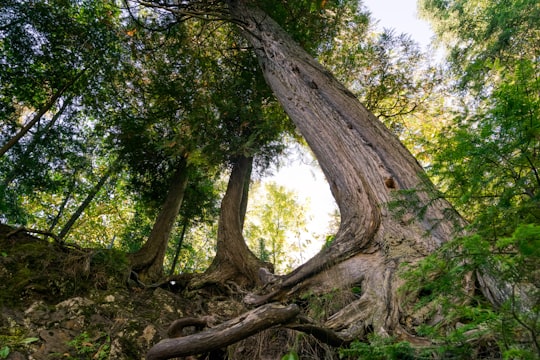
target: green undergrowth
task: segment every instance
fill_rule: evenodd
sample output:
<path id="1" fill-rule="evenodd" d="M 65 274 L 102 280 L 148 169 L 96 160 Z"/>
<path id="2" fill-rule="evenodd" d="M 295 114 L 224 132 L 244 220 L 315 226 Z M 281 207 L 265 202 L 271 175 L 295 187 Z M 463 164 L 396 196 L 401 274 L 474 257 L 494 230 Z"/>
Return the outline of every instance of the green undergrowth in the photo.
<path id="1" fill-rule="evenodd" d="M 413 327 L 417 335 L 429 339 L 437 346 L 435 352 L 439 358 L 466 359 L 540 359 L 540 270 L 538 266 L 540 262 L 540 225 L 521 225 L 509 236 L 500 238 L 496 241 L 489 241 L 479 235 L 472 235 L 456 239 L 446 244 L 439 250 L 415 265 L 404 269 L 403 276 L 406 281 L 401 290 L 410 297 L 407 306 L 423 320 Z M 506 293 L 506 297 L 502 303 L 494 305 L 486 299 L 484 291 L 486 281 L 490 282 L 490 286 Z"/>
<path id="2" fill-rule="evenodd" d="M 412 346 L 407 342 L 401 342 L 397 341 L 393 338 L 389 337 L 384 338 L 373 334 L 369 334 L 367 342 L 356 341 L 351 343 L 349 347 L 341 349 L 339 353 L 342 358 L 353 359 L 391 360 L 427 359 L 431 359 L 431 354 L 425 354 L 412 348 Z"/>
<path id="3" fill-rule="evenodd" d="M 37 337 L 29 336 L 24 329 L 18 326 L 14 323 L 9 323 L 11 324 L 6 324 L 6 330 L 0 332 L 0 359 L 7 359 L 10 354 L 14 351 L 23 350 L 26 346 L 39 340 Z"/>

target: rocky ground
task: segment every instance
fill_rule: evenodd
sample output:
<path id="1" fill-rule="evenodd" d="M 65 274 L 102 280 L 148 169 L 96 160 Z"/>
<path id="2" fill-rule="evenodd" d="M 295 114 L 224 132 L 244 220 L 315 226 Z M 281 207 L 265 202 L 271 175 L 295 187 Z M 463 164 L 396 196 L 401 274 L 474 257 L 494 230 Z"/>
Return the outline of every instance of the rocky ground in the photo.
<path id="1" fill-rule="evenodd" d="M 189 292 L 182 288 L 182 278 L 176 278 L 174 283 L 167 281 L 156 287 L 143 287 L 128 278 L 130 273 L 124 254 L 106 249 L 85 249 L 60 243 L 51 239 L 41 239 L 22 231 L 17 232 L 12 228 L 0 224 L 0 359 L 144 359 L 146 353 L 154 344 L 168 337 L 167 329 L 174 320 L 185 317 L 206 317 L 210 326 L 230 319 L 247 310 L 241 300 L 244 295 L 227 288 L 211 289 Z M 323 345 L 317 345 L 291 330 L 273 329 L 258 334 L 220 351 L 199 355 L 199 359 L 280 359 L 292 350 L 302 347 L 303 359 L 333 358 L 335 354 Z M 199 330 L 188 327 L 182 330 L 184 336 Z"/>

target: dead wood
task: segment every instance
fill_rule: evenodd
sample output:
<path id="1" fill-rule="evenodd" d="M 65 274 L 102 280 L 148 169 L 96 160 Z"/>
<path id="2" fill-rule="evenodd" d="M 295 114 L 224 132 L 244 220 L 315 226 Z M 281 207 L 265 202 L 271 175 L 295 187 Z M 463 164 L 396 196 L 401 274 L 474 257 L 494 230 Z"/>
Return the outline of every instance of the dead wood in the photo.
<path id="1" fill-rule="evenodd" d="M 295 304 L 285 306 L 277 303 L 273 303 L 264 305 L 207 330 L 199 333 L 184 337 L 163 340 L 151 348 L 146 357 L 147 360 L 154 360 L 169 359 L 174 357 L 194 355 L 213 351 L 232 344 L 273 326 L 286 323 L 297 316 L 300 311 L 299 307 Z"/>

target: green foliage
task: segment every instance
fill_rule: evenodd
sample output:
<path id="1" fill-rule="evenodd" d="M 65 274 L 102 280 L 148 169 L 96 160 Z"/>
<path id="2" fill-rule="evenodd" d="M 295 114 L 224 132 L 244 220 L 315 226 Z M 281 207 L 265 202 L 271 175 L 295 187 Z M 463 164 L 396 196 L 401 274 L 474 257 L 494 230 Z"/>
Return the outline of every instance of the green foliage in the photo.
<path id="1" fill-rule="evenodd" d="M 332 42 L 336 34 L 344 23 L 348 23 L 348 19 L 345 15 L 351 8 L 356 9 L 358 5 L 357 1 L 345 0 L 298 0 L 293 2 L 287 1 L 280 1 L 264 0 L 257 3 L 260 7 L 276 21 L 277 21 L 286 32 L 307 51 L 315 55 L 330 42 Z M 360 21 L 364 20 L 363 16 L 359 16 L 354 19 Z"/>
<path id="2" fill-rule="evenodd" d="M 461 116 L 456 119 L 457 124 L 448 130 L 445 136 L 441 136 L 432 169 L 432 173 L 439 178 L 445 192 L 465 215 L 474 221 L 477 230 L 488 236 L 495 237 L 508 235 L 521 223 L 540 222 L 540 215 L 538 208 L 540 183 L 537 170 L 540 165 L 537 154 L 540 148 L 538 134 L 540 127 L 540 99 L 539 95 L 540 81 L 530 76 L 534 66 L 528 61 L 522 61 L 514 73 L 502 73 L 504 82 L 497 85 L 493 90 L 493 95 L 485 103 L 485 110 L 480 109 L 472 116 Z"/>
<path id="3" fill-rule="evenodd" d="M 289 255 L 293 252 L 301 252 L 303 243 L 300 234 L 305 228 L 305 210 L 296 198 L 295 194 L 284 187 L 273 183 L 269 183 L 264 186 L 265 199 L 257 199 L 256 195 L 253 204 L 249 204 L 245 228 L 246 239 L 251 248 L 259 258 L 268 258 L 274 265 L 277 272 L 287 271 L 287 264 L 295 261 Z"/>
<path id="4" fill-rule="evenodd" d="M 329 248 L 334 241 L 335 239 L 335 235 L 327 235 L 325 238 L 324 245 L 323 243 L 323 248 Z"/>
<path id="5" fill-rule="evenodd" d="M 340 349 L 339 353 L 341 357 L 364 359 L 385 360 L 429 359 L 431 357 L 423 357 L 418 355 L 417 353 L 408 342 L 396 342 L 392 337 L 381 337 L 373 335 L 369 335 L 369 343 L 359 341 L 355 341 L 347 348 Z"/>
<path id="6" fill-rule="evenodd" d="M 69 356 L 68 359 L 93 359 L 104 360 L 109 358 L 110 346 L 110 339 L 108 335 L 103 333 L 96 336 L 92 336 L 87 332 L 83 332 L 72 340 L 68 342 L 68 345 L 74 348 L 76 352 L 76 356 L 74 357 Z"/>
<path id="7" fill-rule="evenodd" d="M 540 218 L 539 205 L 540 179 L 539 175 L 540 84 L 538 76 L 538 6 L 527 0 L 514 1 L 454 0 L 435 1 L 425 0 L 420 2 L 421 13 L 432 22 L 441 43 L 449 49 L 448 64 L 449 90 L 458 100 L 446 106 L 452 120 L 432 143 L 429 173 L 441 187 L 441 195 L 449 199 L 470 222 L 469 234 L 444 245 L 437 253 L 427 258 L 407 274 L 407 291 L 420 295 L 420 301 L 416 302 L 417 309 L 441 309 L 445 318 L 438 325 L 418 330 L 439 340 L 455 353 L 466 344 L 474 342 L 477 350 L 490 348 L 503 358 L 540 356 L 540 348 L 538 344 L 540 289 L 537 265 Z M 485 283 L 500 290 L 502 294 L 490 294 Z M 495 308 L 485 298 L 493 298 Z"/>
<path id="8" fill-rule="evenodd" d="M 539 223 L 538 192 L 540 188 L 538 153 L 540 146 L 538 134 L 540 127 L 540 80 L 538 76 L 537 46 L 539 37 L 537 17 L 539 8 L 527 0 L 513 1 L 464 1 L 460 0 L 438 1 L 424 0 L 420 6 L 425 16 L 430 19 L 442 41 L 451 51 L 448 61 L 452 68 L 453 91 L 458 100 L 448 111 L 452 113 L 454 122 L 442 130 L 430 150 L 434 155 L 430 173 L 437 181 L 445 194 L 474 225 L 474 230 L 492 241 L 511 235 L 519 224 Z"/>
<path id="9" fill-rule="evenodd" d="M 65 0 L 26 2 L 8 0 L 0 4 L 2 37 L 0 44 L 0 57 L 4 70 L 0 75 L 0 111 L 4 116 L 0 128 L 0 144 L 4 145 L 32 118 L 42 111 L 38 123 L 0 159 L 0 212 L 2 220 L 13 223 L 35 225 L 51 231 L 58 222 L 74 205 L 85 193 L 99 171 L 98 158 L 102 156 L 102 134 L 96 132 L 91 120 L 82 115 L 82 110 L 89 101 L 94 101 L 99 88 L 110 79 L 120 56 L 118 8 L 110 1 L 93 0 L 82 2 Z M 56 95 L 60 95 L 56 101 L 49 104 Z"/>
<path id="10" fill-rule="evenodd" d="M 0 342 L 5 345 L 0 348 L 0 359 L 7 359 L 12 350 L 11 346 L 13 349 L 22 348 L 26 345 L 30 344 L 34 342 L 39 341 L 39 338 L 32 337 L 22 338 L 24 339 L 16 338 L 12 336 L 5 336 L 1 335 L 0 338 Z"/>
<path id="11" fill-rule="evenodd" d="M 6 359 L 12 351 L 17 350 L 23 350 L 28 345 L 39 341 L 39 338 L 33 337 L 28 337 L 24 330 L 16 324 L 17 323 L 7 316 L 7 323 L 4 327 L 0 328 L 0 359 Z"/>
<path id="12" fill-rule="evenodd" d="M 449 62 L 453 69 L 460 77 L 459 84 L 464 87 L 469 85 L 478 90 L 489 86 L 492 82 L 497 80 L 489 69 L 489 65 L 495 59 L 499 59 L 501 64 L 505 66 L 520 58 L 534 59 L 538 51 L 538 19 L 540 15 L 540 8 L 535 0 L 504 0 L 500 1 L 478 0 L 421 0 L 419 4 L 419 11 L 422 16 L 431 22 L 440 42 L 449 47 Z"/>
<path id="13" fill-rule="evenodd" d="M 340 10 L 342 19 L 334 37 L 321 47 L 322 51 L 318 58 L 355 96 L 389 128 L 400 137 L 401 141 L 415 154 L 422 153 L 421 140 L 423 136 L 432 136 L 440 125 L 441 116 L 437 113 L 437 121 L 431 121 L 432 113 L 444 100 L 440 85 L 442 81 L 443 73 L 430 63 L 430 55 L 422 51 L 416 42 L 409 35 L 397 33 L 390 29 L 379 32 L 373 29 L 375 20 L 361 7 L 346 3 Z"/>
<path id="14" fill-rule="evenodd" d="M 478 235 L 466 236 L 447 243 L 439 250 L 405 272 L 406 285 L 401 289 L 412 296 L 416 310 L 428 307 L 442 311 L 445 320 L 433 326 L 422 325 L 417 330 L 420 335 L 434 338 L 447 351 L 454 353 L 462 351 L 465 346 L 472 346 L 473 339 L 478 344 L 491 347 L 493 351 L 503 354 L 520 350 L 524 353 L 540 355 L 537 336 L 540 331 L 540 285 L 537 265 L 540 261 L 537 244 L 540 234 L 540 225 L 519 225 L 512 235 L 493 244 Z M 497 308 L 493 308 L 480 292 L 475 292 L 472 283 L 474 275 L 495 279 L 503 290 L 507 285 L 513 288 L 511 297 Z M 466 351 L 462 356 L 467 357 Z"/>
<path id="15" fill-rule="evenodd" d="M 286 354 L 283 356 L 282 356 L 281 360 L 299 360 L 299 356 L 298 355 L 295 351 L 291 350 Z"/>

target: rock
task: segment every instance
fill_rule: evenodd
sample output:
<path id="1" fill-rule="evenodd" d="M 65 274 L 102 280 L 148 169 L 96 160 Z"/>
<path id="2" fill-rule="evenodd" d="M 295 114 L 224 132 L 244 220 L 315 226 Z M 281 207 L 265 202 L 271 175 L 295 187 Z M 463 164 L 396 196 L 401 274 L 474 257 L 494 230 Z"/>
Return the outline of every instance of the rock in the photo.
<path id="1" fill-rule="evenodd" d="M 47 329 L 39 332 L 39 336 L 42 341 L 42 344 L 38 351 L 33 354 L 33 357 L 37 359 L 45 359 L 49 358 L 49 355 L 56 354 L 64 354 L 69 352 L 70 348 L 68 344 L 74 337 L 75 333 L 67 330 L 61 329 Z"/>
<path id="2" fill-rule="evenodd" d="M 139 338 L 138 341 L 144 345 L 144 346 L 149 347 L 152 343 L 156 342 L 154 341 L 155 339 L 154 338 L 157 333 L 157 331 L 154 325 L 148 325 L 144 328 L 143 333 Z"/>
<path id="3" fill-rule="evenodd" d="M 56 308 L 59 309 L 65 308 L 66 309 L 70 312 L 78 315 L 80 313 L 80 309 L 84 307 L 93 306 L 94 302 L 91 300 L 86 298 L 80 297 L 74 297 L 61 302 L 56 305 Z"/>

